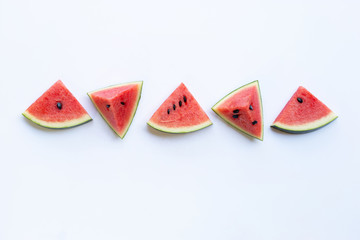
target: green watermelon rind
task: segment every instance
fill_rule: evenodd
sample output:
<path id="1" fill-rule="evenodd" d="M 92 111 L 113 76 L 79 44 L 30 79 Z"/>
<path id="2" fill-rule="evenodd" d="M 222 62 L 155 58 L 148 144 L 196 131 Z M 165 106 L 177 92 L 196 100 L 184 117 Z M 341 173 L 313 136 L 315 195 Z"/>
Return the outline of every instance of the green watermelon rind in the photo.
<path id="1" fill-rule="evenodd" d="M 310 122 L 306 124 L 294 125 L 289 125 L 278 122 L 274 122 L 271 126 L 273 128 L 284 132 L 296 134 L 306 133 L 314 131 L 319 129 L 327 125 L 339 117 L 334 112 L 330 112 L 329 114 L 325 116 L 320 119 Z"/>
<path id="2" fill-rule="evenodd" d="M 75 127 L 86 123 L 92 120 L 92 119 L 89 114 L 84 114 L 82 117 L 74 119 L 67 121 L 61 122 L 57 122 L 45 121 L 38 118 L 34 116 L 27 111 L 25 111 L 22 115 L 34 123 L 40 126 L 51 129 L 63 129 Z"/>
<path id="3" fill-rule="evenodd" d="M 205 128 L 213 124 L 212 123 L 210 120 L 207 121 L 200 124 L 190 126 L 186 127 L 169 128 L 162 126 L 150 121 L 147 122 L 148 125 L 157 130 L 167 133 L 172 133 L 177 134 L 194 132 Z"/>
<path id="4" fill-rule="evenodd" d="M 236 129 L 244 133 L 249 136 L 253 137 L 262 141 L 263 141 L 264 121 L 262 121 L 262 129 L 261 136 L 260 138 L 246 131 L 245 131 L 226 119 L 226 118 L 216 110 L 217 105 L 218 106 L 224 101 L 228 99 L 235 94 L 240 91 L 247 87 L 250 87 L 254 85 L 256 86 L 259 94 L 259 100 L 261 108 L 261 119 L 263 119 L 263 110 L 261 93 L 259 84 L 258 80 L 255 80 L 234 90 L 225 96 L 216 103 L 212 108 L 213 111 L 221 118 L 230 125 Z"/>
<path id="5" fill-rule="evenodd" d="M 143 81 L 136 81 L 132 82 L 128 82 L 115 85 L 113 85 L 103 88 L 92 91 L 87 93 L 87 94 L 93 103 L 97 110 L 101 116 L 114 132 L 122 139 L 124 138 L 129 129 L 131 125 L 137 110 L 141 97 L 143 84 Z M 129 85 L 133 85 L 134 84 L 139 84 L 140 88 L 139 91 L 139 95 L 136 101 L 136 106 L 135 104 L 133 112 L 131 115 L 130 122 L 128 125 L 128 126 L 123 135 L 122 135 L 115 130 L 108 121 L 103 115 L 100 110 L 96 105 L 91 96 L 93 93 L 101 91 L 118 87 L 123 86 Z"/>

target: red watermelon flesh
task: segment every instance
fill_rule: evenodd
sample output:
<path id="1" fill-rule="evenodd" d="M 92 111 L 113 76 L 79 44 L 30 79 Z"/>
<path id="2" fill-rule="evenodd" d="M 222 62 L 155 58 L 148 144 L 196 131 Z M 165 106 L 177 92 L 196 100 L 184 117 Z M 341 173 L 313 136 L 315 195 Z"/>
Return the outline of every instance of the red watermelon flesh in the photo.
<path id="1" fill-rule="evenodd" d="M 158 130 L 171 133 L 185 133 L 195 131 L 206 127 L 212 124 L 209 118 L 196 100 L 183 83 L 181 83 L 175 90 L 163 103 L 156 111 L 148 122 L 150 126 Z"/>
<path id="2" fill-rule="evenodd" d="M 217 103 L 213 107 L 214 112 L 218 114 L 222 118 L 231 125 L 237 129 L 249 135 L 262 140 L 263 138 L 263 122 L 262 105 L 260 91 L 258 81 L 254 81 L 235 90 L 223 98 Z"/>
<path id="3" fill-rule="evenodd" d="M 73 127 L 91 120 L 91 118 L 86 111 L 78 101 L 66 87 L 60 79 L 55 83 L 33 103 L 23 114 L 27 118 L 37 124 L 44 127 L 53 128 L 64 128 Z"/>
<path id="4" fill-rule="evenodd" d="M 91 92 L 87 93 L 101 115 L 115 132 L 119 136 L 122 138 L 124 137 L 130 126 L 134 116 L 137 109 L 138 103 L 140 99 L 143 81 L 139 81 L 112 86 Z"/>
<path id="5" fill-rule="evenodd" d="M 272 126 L 273 127 L 286 132 L 295 133 L 307 132 L 315 130 L 331 122 L 337 118 L 336 114 L 330 110 L 327 106 L 318 99 L 306 89 L 304 87 L 300 86 L 290 99 L 283 109 L 277 117 L 274 122 Z"/>

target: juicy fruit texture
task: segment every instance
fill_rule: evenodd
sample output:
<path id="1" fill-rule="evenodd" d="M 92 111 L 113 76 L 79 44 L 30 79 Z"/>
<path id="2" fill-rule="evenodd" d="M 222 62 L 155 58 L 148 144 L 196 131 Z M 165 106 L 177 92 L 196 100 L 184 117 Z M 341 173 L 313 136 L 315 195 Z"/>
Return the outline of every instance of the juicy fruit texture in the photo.
<path id="1" fill-rule="evenodd" d="M 92 101 L 101 115 L 118 136 L 124 138 L 131 124 L 137 109 L 138 104 L 141 96 L 142 86 L 143 82 L 141 81 L 136 82 L 126 83 L 105 88 L 93 91 L 88 93 L 89 96 Z"/>
<path id="2" fill-rule="evenodd" d="M 194 131 L 199 130 L 206 127 L 211 125 L 212 123 L 209 118 L 203 110 L 196 100 L 183 83 L 181 83 L 179 87 L 170 95 L 156 111 L 148 122 L 149 125 L 154 128 L 161 131 L 171 133 L 185 133 Z"/>
<path id="3" fill-rule="evenodd" d="M 214 105 L 212 109 L 217 114 L 228 123 L 237 129 L 251 136 L 261 140 L 263 139 L 263 122 L 262 103 L 259 85 L 257 80 L 252 82 L 237 89 L 227 95 Z"/>
<path id="4" fill-rule="evenodd" d="M 44 127 L 51 128 L 64 128 L 73 127 L 87 122 L 92 120 L 90 116 L 78 101 L 66 87 L 60 79 L 55 83 L 33 103 L 23 114 L 27 118 L 37 124 Z"/>
<path id="5" fill-rule="evenodd" d="M 330 110 L 330 109 L 307 90 L 304 87 L 300 86 L 277 117 L 273 123 L 272 127 L 286 132 L 293 133 L 298 133 L 309 132 L 317 129 L 328 124 L 337 118 L 336 114 Z"/>

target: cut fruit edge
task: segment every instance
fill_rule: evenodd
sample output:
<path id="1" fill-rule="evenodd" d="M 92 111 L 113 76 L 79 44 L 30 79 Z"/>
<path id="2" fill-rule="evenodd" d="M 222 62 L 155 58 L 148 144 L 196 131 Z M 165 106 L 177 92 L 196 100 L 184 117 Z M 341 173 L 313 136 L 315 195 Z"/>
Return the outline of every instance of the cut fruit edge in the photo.
<path id="1" fill-rule="evenodd" d="M 279 130 L 290 133 L 304 133 L 313 131 L 325 126 L 333 121 L 339 117 L 333 112 L 330 112 L 329 114 L 325 116 L 320 119 L 313 121 L 309 123 L 297 125 L 290 125 L 279 122 L 275 122 L 270 126 L 272 127 Z"/>
<path id="2" fill-rule="evenodd" d="M 94 93 L 97 92 L 105 90 L 114 88 L 123 86 L 130 85 L 138 84 L 140 87 L 140 93 L 142 88 L 143 82 L 144 81 L 135 81 L 133 82 L 127 82 L 119 84 L 111 85 L 103 88 L 97 89 L 93 91 L 88 92 L 87 94 L 89 95 Z"/>
<path id="3" fill-rule="evenodd" d="M 122 139 L 124 138 L 131 125 L 138 107 L 138 105 L 140 101 L 142 91 L 143 81 L 137 81 L 133 82 L 128 82 L 115 85 L 113 85 L 103 88 L 92 91 L 87 93 L 97 110 L 101 116 L 115 133 Z M 129 85 L 134 85 L 137 84 L 139 85 L 139 89 L 135 107 L 133 108 L 133 112 L 131 113 L 130 122 L 127 127 L 123 134 L 120 133 L 114 129 L 108 121 L 103 115 L 100 110 L 95 103 L 91 95 L 94 93 L 105 90 L 119 87 Z"/>
<path id="4" fill-rule="evenodd" d="M 263 111 L 261 93 L 260 88 L 258 80 L 255 80 L 234 90 L 225 96 L 216 103 L 212 108 L 213 111 L 221 118 L 226 122 L 236 129 L 244 133 L 249 136 L 253 137 L 262 141 L 263 141 L 263 136 L 264 136 L 263 132 L 264 130 Z M 243 90 L 249 87 L 253 87 L 251 86 L 256 86 L 257 89 L 259 94 L 259 102 L 261 107 L 261 111 L 260 112 L 262 121 L 261 130 L 262 128 L 261 136 L 259 137 L 249 133 L 240 128 L 233 123 L 229 121 L 218 112 L 217 109 L 221 104 L 223 102 L 230 98 L 241 90 Z"/>
<path id="5" fill-rule="evenodd" d="M 26 110 L 23 114 L 22 112 L 23 116 L 24 116 L 31 121 L 43 127 L 54 129 L 60 129 L 74 127 L 83 124 L 92 120 L 92 119 L 89 114 L 84 114 L 84 115 L 78 118 L 66 121 L 60 122 L 52 122 L 46 121 L 39 119 L 31 114 L 27 111 Z"/>
<path id="6" fill-rule="evenodd" d="M 213 124 L 212 123 L 210 120 L 207 121 L 200 124 L 195 125 L 186 127 L 172 128 L 165 127 L 163 126 L 150 121 L 147 122 L 147 124 L 157 130 L 168 133 L 186 133 L 193 132 L 207 127 Z"/>

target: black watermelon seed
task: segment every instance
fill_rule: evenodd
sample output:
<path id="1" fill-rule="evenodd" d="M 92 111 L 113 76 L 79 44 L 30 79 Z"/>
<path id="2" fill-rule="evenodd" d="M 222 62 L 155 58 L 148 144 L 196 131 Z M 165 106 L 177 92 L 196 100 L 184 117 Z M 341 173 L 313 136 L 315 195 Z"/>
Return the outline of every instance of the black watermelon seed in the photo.
<path id="1" fill-rule="evenodd" d="M 186 96 L 183 96 L 184 103 L 188 102 L 187 101 L 187 100 Z"/>
<path id="2" fill-rule="evenodd" d="M 106 105 L 107 108 L 111 108 L 110 107 L 109 103 L 108 105 Z"/>
<path id="3" fill-rule="evenodd" d="M 303 101 L 303 99 L 299 97 L 298 96 L 297 101 L 300 103 L 304 102 Z"/>
<path id="4" fill-rule="evenodd" d="M 240 115 L 234 115 L 231 117 L 236 118 L 240 117 L 238 116 Z"/>
<path id="5" fill-rule="evenodd" d="M 233 113 L 239 113 L 239 109 L 235 109 L 234 111 L 233 109 Z"/>
<path id="6" fill-rule="evenodd" d="M 251 105 L 249 105 L 249 109 L 252 110 L 253 110 L 253 106 Z"/>
<path id="7" fill-rule="evenodd" d="M 252 125 L 254 125 L 258 123 L 256 120 L 252 122 Z"/>
<path id="8" fill-rule="evenodd" d="M 170 114 L 170 109 L 167 109 L 167 113 Z"/>
<path id="9" fill-rule="evenodd" d="M 180 108 L 182 105 L 182 101 L 180 99 L 179 104 Z"/>
<path id="10" fill-rule="evenodd" d="M 122 105 L 125 105 L 125 102 L 121 102 Z"/>
<path id="11" fill-rule="evenodd" d="M 59 110 L 63 109 L 62 108 L 62 103 L 61 102 L 57 102 L 57 104 L 56 105 Z"/>
<path id="12" fill-rule="evenodd" d="M 176 105 L 174 103 L 173 105 L 173 110 L 177 109 L 176 108 Z"/>

